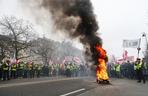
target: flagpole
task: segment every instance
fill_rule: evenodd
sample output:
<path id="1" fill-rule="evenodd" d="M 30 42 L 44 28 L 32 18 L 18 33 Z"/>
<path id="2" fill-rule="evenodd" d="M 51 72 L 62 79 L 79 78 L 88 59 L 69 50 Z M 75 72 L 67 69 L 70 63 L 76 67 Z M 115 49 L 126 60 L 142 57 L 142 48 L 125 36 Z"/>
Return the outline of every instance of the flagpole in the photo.
<path id="1" fill-rule="evenodd" d="M 122 58 L 123 58 L 123 60 L 125 62 L 124 58 L 125 46 L 123 42 L 123 52 L 122 52 Z M 124 41 L 123 41 L 124 42 Z"/>

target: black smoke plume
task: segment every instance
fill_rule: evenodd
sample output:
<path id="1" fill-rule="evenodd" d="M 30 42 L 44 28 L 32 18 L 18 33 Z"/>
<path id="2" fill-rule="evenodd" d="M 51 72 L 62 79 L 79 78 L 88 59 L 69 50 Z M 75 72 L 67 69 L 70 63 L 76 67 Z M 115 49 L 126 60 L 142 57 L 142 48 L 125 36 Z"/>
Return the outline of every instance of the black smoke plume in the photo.
<path id="1" fill-rule="evenodd" d="M 98 26 L 93 10 L 92 3 L 89 1 L 91 0 L 43 0 L 42 4 L 41 6 L 48 10 L 49 10 L 52 15 L 52 19 L 53 19 L 55 25 L 54 25 L 57 30 L 61 30 L 61 32 L 65 32 L 65 34 L 67 34 L 72 38 L 80 38 L 80 42 L 84 45 L 86 57 L 87 61 L 91 61 L 91 65 L 92 63 L 96 64 L 98 56 L 97 55 L 94 49 L 96 43 L 97 43 L 102 46 L 102 40 L 97 35 Z"/>

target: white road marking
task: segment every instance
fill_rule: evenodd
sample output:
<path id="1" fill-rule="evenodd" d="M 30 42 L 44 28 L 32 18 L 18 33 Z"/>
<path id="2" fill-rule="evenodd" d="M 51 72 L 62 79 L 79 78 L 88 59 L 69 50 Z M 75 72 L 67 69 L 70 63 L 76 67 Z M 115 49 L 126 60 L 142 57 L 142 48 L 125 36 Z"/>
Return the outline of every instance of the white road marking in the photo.
<path id="1" fill-rule="evenodd" d="M 80 89 L 79 89 L 65 94 L 59 96 L 67 96 L 78 92 L 83 91 L 86 89 L 84 88 Z"/>

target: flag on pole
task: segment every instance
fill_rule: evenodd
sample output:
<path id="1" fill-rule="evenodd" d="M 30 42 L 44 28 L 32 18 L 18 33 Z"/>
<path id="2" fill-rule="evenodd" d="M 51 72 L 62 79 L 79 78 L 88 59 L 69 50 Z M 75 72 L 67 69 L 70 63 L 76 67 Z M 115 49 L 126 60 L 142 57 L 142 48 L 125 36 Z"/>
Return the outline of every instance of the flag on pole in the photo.
<path id="1" fill-rule="evenodd" d="M 126 48 L 138 48 L 140 44 L 140 39 L 135 39 L 137 40 L 123 40 L 123 47 Z"/>

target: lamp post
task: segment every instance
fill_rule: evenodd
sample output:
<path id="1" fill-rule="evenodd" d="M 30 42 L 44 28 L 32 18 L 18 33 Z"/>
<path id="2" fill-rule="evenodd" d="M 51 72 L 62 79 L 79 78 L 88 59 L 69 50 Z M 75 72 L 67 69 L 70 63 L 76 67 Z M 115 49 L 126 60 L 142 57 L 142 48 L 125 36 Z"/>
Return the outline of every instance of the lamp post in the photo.
<path id="1" fill-rule="evenodd" d="M 146 43 L 146 50 L 148 50 L 148 42 L 146 33 L 144 32 L 142 35 L 143 38 L 144 36 Z"/>
<path id="2" fill-rule="evenodd" d="M 146 33 L 144 32 L 142 35 L 142 37 L 144 37 L 146 42 L 146 46 L 145 55 L 144 53 L 145 57 L 144 55 L 146 62 L 145 60 L 146 64 L 148 62 L 147 58 L 148 60 L 148 42 Z"/>

